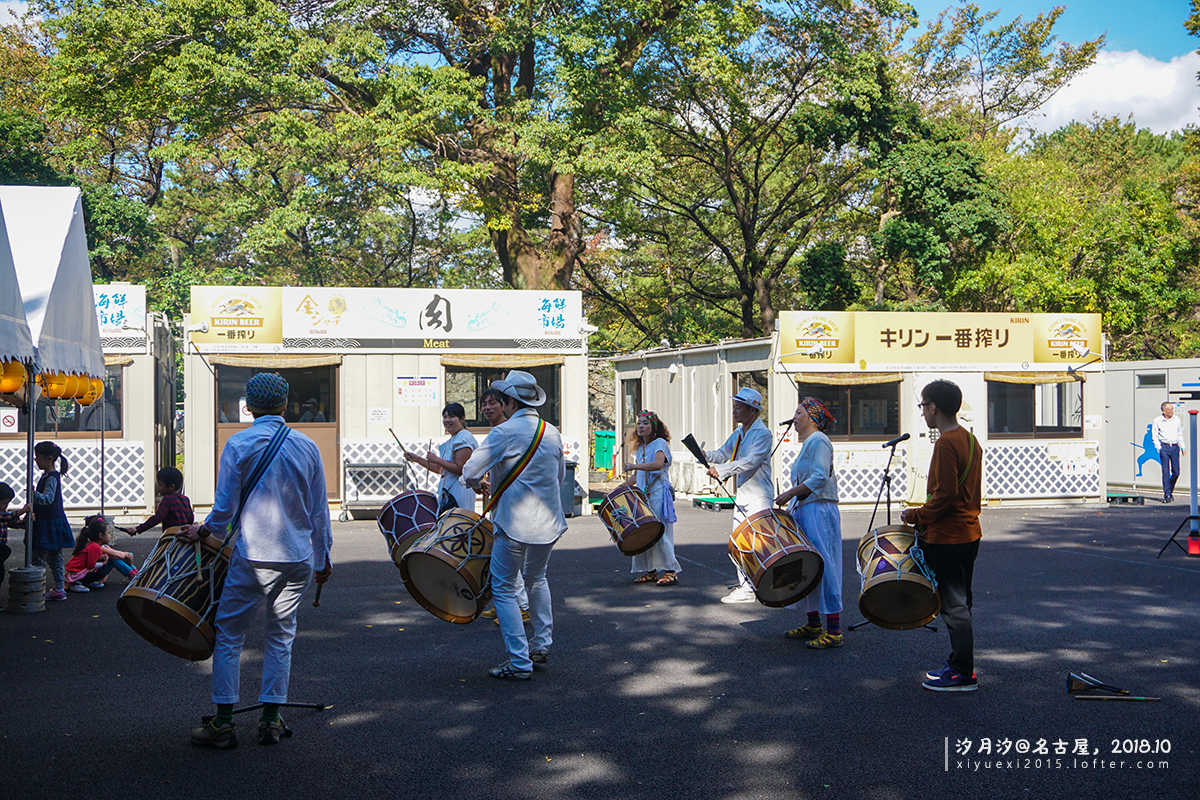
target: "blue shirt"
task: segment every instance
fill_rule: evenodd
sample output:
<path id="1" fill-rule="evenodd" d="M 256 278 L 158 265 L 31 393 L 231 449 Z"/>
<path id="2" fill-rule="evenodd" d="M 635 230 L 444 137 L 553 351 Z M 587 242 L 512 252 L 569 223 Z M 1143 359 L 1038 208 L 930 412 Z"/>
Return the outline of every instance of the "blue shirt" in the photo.
<path id="1" fill-rule="evenodd" d="M 330 519 L 322 459 L 315 443 L 302 433 L 292 430 L 257 485 L 248 497 L 240 518 L 240 530 L 234 550 L 250 561 L 284 563 L 310 562 L 316 570 L 323 569 L 332 544 Z M 242 486 L 249 477 L 272 436 L 284 422 L 280 415 L 267 415 L 256 418 L 250 427 L 231 436 L 221 456 L 214 505 L 204 525 L 216 535 L 225 535 L 237 508 Z"/>
<path id="2" fill-rule="evenodd" d="M 793 487 L 805 486 L 812 492 L 802 499 L 794 497 L 789 506 L 789 510 L 794 510 L 801 505 L 822 500 L 838 501 L 837 481 L 833 466 L 833 445 L 824 433 L 818 431 L 811 434 L 804 442 L 791 468 L 791 478 Z"/>

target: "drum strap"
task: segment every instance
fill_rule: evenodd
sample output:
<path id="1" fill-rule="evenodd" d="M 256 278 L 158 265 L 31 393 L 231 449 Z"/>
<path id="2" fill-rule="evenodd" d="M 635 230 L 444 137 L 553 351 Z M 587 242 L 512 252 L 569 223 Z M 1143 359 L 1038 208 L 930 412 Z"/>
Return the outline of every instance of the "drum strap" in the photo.
<path id="1" fill-rule="evenodd" d="M 291 429 L 285 424 L 281 424 L 270 440 L 256 463 L 254 469 L 243 485 L 240 494 L 238 506 L 230 523 L 229 534 L 226 538 L 226 542 L 231 545 L 239 530 L 241 513 L 249 497 L 281 448 Z"/>
<path id="2" fill-rule="evenodd" d="M 502 493 L 514 483 L 520 474 L 532 460 L 533 455 L 543 439 L 547 426 L 545 420 L 539 418 L 537 429 L 529 446 L 509 473 L 495 489 L 487 505 L 483 510 L 481 517 L 486 517 L 491 509 L 495 506 Z"/>

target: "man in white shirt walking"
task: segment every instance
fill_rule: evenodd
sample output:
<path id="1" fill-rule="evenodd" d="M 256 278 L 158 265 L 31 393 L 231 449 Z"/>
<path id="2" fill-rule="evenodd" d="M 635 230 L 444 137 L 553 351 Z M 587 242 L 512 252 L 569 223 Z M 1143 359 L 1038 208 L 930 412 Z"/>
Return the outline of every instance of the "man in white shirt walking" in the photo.
<path id="1" fill-rule="evenodd" d="M 1183 434 L 1181 422 L 1175 415 L 1175 405 L 1168 401 L 1161 404 L 1161 415 L 1152 422 L 1152 436 L 1154 445 L 1158 451 L 1162 474 L 1163 496 L 1163 503 L 1173 502 L 1173 491 L 1180 473 L 1180 455 L 1187 453 L 1183 445 Z"/>
<path id="2" fill-rule="evenodd" d="M 773 441 L 772 434 L 759 418 L 762 407 L 762 395 L 757 391 L 743 386 L 733 398 L 733 420 L 738 426 L 720 449 L 706 452 L 705 457 L 712 465 L 707 472 L 709 476 L 722 480 L 736 474 L 736 489 L 734 501 L 733 530 L 752 514 L 771 508 L 775 495 L 771 477 L 770 455 Z M 722 598 L 723 603 L 753 602 L 756 598 L 751 578 L 737 565 L 739 585 L 728 595 Z"/>
<path id="3" fill-rule="evenodd" d="M 541 419 L 536 409 L 546 403 L 546 394 L 530 373 L 513 370 L 502 380 L 491 384 L 501 395 L 501 408 L 508 420 L 494 427 L 461 469 L 463 482 L 474 489 L 494 466 L 502 481 L 490 489 L 498 494 L 493 521 L 495 535 L 490 568 L 494 604 L 509 660 L 489 671 L 490 676 L 502 679 L 529 680 L 534 664 L 546 664 L 552 639 L 553 616 L 546 570 L 553 546 L 568 528 L 562 508 L 560 487 L 566 476 L 561 437 L 557 428 Z M 528 597 L 533 636 L 527 640 L 517 596 L 517 575 L 522 572 Z"/>

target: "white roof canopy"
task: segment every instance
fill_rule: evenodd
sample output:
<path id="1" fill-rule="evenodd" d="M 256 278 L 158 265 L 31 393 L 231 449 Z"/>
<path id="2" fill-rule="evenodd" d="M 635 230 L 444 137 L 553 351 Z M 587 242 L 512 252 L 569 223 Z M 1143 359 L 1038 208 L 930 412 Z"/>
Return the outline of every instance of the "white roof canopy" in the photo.
<path id="1" fill-rule="evenodd" d="M 5 226 L 2 206 L 0 208 L 0 361 L 12 361 L 31 362 L 34 357 L 34 348 L 25 315 L 12 255 Z"/>
<path id="2" fill-rule="evenodd" d="M 0 189 L 0 201 L 29 335 L 34 347 L 39 372 L 84 374 L 101 379 L 104 375 L 104 363 L 95 308 L 80 192 L 76 187 L 40 187 L 4 186 Z"/>

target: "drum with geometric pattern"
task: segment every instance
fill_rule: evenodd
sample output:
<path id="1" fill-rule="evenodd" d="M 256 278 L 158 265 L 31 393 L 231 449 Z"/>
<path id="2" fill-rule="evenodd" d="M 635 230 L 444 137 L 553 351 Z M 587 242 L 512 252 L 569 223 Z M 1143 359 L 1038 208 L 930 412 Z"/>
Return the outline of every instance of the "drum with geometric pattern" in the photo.
<path id="1" fill-rule="evenodd" d="M 491 522 L 468 509 L 456 508 L 445 512 L 433 528 L 416 540 L 402 556 L 400 564 L 401 578 L 413 598 L 423 607 L 439 618 L 458 624 L 467 624 L 479 618 L 491 597 L 490 576 L 490 559 L 494 538 Z"/>
<path id="2" fill-rule="evenodd" d="M 751 515 L 735 528 L 728 543 L 728 552 L 737 565 L 751 578 L 758 602 L 771 607 L 783 607 L 801 600 L 818 586 L 824 571 L 823 559 L 789 514 L 768 509 Z"/>
<path id="3" fill-rule="evenodd" d="M 917 628 L 928 624 L 940 612 L 940 599 L 934 585 L 923 573 L 922 566 L 914 560 L 912 552 L 916 539 L 916 529 L 905 525 L 894 525 L 877 528 L 862 537 L 858 549 L 858 570 L 861 581 L 859 608 L 864 617 L 874 624 L 887 629 L 902 630 Z"/>
<path id="4" fill-rule="evenodd" d="M 379 527 L 386 540 L 390 555 L 397 568 L 401 567 L 401 560 L 408 547 L 437 524 L 437 498 L 431 492 L 413 491 L 397 495 L 382 508 L 377 521 Z"/>
<path id="5" fill-rule="evenodd" d="M 131 580 L 117 601 L 118 613 L 134 631 L 152 644 L 173 655 L 193 661 L 204 661 L 212 655 L 215 645 L 214 619 L 232 554 L 232 547 L 215 537 L 207 536 L 194 544 L 175 537 L 180 528 L 172 527 L 165 531 L 135 578 Z"/>
<path id="6" fill-rule="evenodd" d="M 665 526 L 653 513 L 648 499 L 642 491 L 633 486 L 621 485 L 606 496 L 599 506 L 598 513 L 621 553 L 630 557 L 645 552 L 655 545 L 664 534 Z"/>

